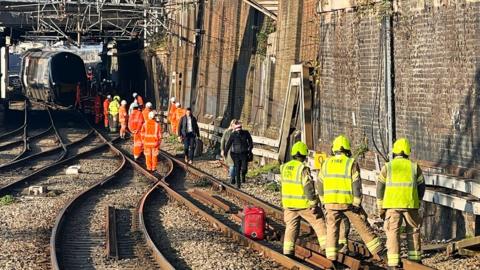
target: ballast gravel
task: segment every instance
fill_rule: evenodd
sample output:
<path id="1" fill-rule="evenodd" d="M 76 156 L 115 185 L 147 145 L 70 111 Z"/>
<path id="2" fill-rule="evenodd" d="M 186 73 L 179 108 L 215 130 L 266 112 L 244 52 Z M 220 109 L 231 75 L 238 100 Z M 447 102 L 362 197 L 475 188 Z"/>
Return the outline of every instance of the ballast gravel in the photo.
<path id="1" fill-rule="evenodd" d="M 176 269 L 283 269 L 281 266 L 238 244 L 238 243 L 223 235 L 204 220 L 201 216 L 194 214 L 184 206 L 176 202 L 168 201 L 164 198 L 156 198 L 157 203 L 162 205 L 158 207 L 158 211 L 148 211 L 149 219 L 157 220 L 157 227 L 152 233 L 152 237 L 156 243 L 161 243 L 160 249 L 165 256 L 173 265 Z"/>
<path id="2" fill-rule="evenodd" d="M 73 163 L 81 165 L 81 173 L 77 175 L 65 175 L 65 169 L 69 164 L 45 176 L 40 177 L 30 184 L 46 186 L 50 191 L 47 195 L 39 196 L 24 195 L 26 190 L 19 190 L 13 194 L 15 203 L 0 206 L 0 251 L 0 264 L 5 270 L 22 269 L 49 269 L 49 242 L 52 228 L 59 210 L 75 195 L 114 171 L 118 166 L 118 161 L 109 151 L 87 158 L 78 160 Z"/>
<path id="3" fill-rule="evenodd" d="M 142 196 L 151 186 L 152 182 L 132 169 L 124 169 L 121 174 L 110 181 L 107 185 L 85 197 L 85 199 L 66 220 L 64 237 L 61 242 L 63 253 L 69 255 L 63 256 L 63 266 L 73 269 L 82 269 L 86 267 L 98 269 L 157 269 L 154 261 L 149 258 L 149 251 L 144 244 L 139 231 L 135 229 L 139 225 L 134 223 L 136 212 L 136 207 Z M 117 223 L 117 238 L 119 246 L 119 260 L 111 260 L 105 257 L 106 213 L 107 205 L 116 207 Z"/>

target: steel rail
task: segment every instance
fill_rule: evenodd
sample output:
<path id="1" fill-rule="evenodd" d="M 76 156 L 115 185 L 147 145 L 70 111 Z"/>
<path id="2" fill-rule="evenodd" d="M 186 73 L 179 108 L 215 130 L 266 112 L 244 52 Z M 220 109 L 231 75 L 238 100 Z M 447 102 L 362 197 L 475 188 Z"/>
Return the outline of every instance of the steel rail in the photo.
<path id="1" fill-rule="evenodd" d="M 20 159 L 15 160 L 11 162 L 0 165 L 0 171 L 8 169 L 15 166 L 20 166 L 25 163 L 38 158 L 52 154 L 55 152 L 62 151 L 62 153 L 57 159 L 52 162 L 54 163 L 64 159 L 68 152 L 68 147 L 75 145 L 83 141 L 92 134 L 93 130 L 92 130 L 78 141 L 72 143 L 66 144 L 62 138 L 55 124 L 50 108 L 46 107 L 51 121 L 51 127 L 54 131 L 56 137 L 60 145 L 51 149 L 31 155 L 25 157 Z"/>
<path id="2" fill-rule="evenodd" d="M 7 133 L 0 134 L 0 141 L 6 138 L 8 138 L 15 134 L 24 129 L 27 124 L 28 105 L 28 103 L 25 99 L 24 104 L 24 123 L 19 127 L 14 130 L 6 132 Z"/>
<path id="3" fill-rule="evenodd" d="M 117 156 L 121 158 L 121 164 L 111 175 L 107 176 L 92 186 L 85 190 L 80 193 L 70 200 L 60 211 L 56 218 L 54 226 L 51 234 L 50 241 L 50 245 L 51 267 L 56 270 L 61 269 L 59 262 L 59 258 L 58 254 L 61 254 L 57 244 L 59 241 L 62 231 L 62 227 L 67 216 L 73 209 L 83 201 L 83 197 L 87 195 L 103 185 L 113 179 L 117 176 L 125 169 L 126 165 L 126 160 L 123 154 L 117 150 L 113 148 L 106 141 L 99 147 L 103 149 L 107 148 L 111 151 Z"/>
<path id="4" fill-rule="evenodd" d="M 18 140 L 2 145 L 0 145 L 0 151 L 3 151 L 9 148 L 13 148 L 16 147 L 24 142 L 22 137 L 22 139 Z M 39 138 L 51 131 L 52 127 L 50 126 L 49 128 L 45 130 L 40 133 L 34 135 L 27 138 L 27 142 L 30 140 Z"/>
<path id="5" fill-rule="evenodd" d="M 71 199 L 62 209 L 57 216 L 55 224 L 52 230 L 50 241 L 50 245 L 51 263 L 52 269 L 61 269 L 58 258 L 59 249 L 57 245 L 66 216 L 73 208 L 81 202 L 83 197 L 94 191 L 110 181 L 116 176 L 125 168 L 127 161 L 133 168 L 133 169 L 138 171 L 148 178 L 154 184 L 158 182 L 158 178 L 146 170 L 140 165 L 124 155 L 122 151 L 116 148 L 112 143 L 117 139 L 110 141 L 100 132 L 96 130 L 83 118 L 86 124 L 87 124 L 91 127 L 93 132 L 103 141 L 104 146 L 108 146 L 110 150 L 116 155 L 121 157 L 122 163 L 120 167 L 111 175 L 103 179 L 99 182 Z M 150 188 L 142 197 L 138 205 L 137 211 L 139 219 L 139 223 L 140 229 L 145 237 L 146 243 L 152 254 L 152 256 L 156 263 L 163 269 L 174 269 L 173 267 L 157 248 L 149 236 L 146 232 L 146 227 L 143 218 L 145 200 L 154 188 Z"/>
<path id="6" fill-rule="evenodd" d="M 210 174 L 195 167 L 188 165 L 183 161 L 174 157 L 170 154 L 162 150 L 161 153 L 165 156 L 170 158 L 193 174 L 198 175 L 207 179 L 212 182 L 212 184 L 229 195 L 236 197 L 241 201 L 261 207 L 264 209 L 268 216 L 273 218 L 279 221 L 283 221 L 283 210 L 279 207 L 266 202 L 242 191 L 237 189 L 231 185 L 214 177 Z M 340 254 L 337 259 L 337 262 L 348 266 L 354 269 L 358 269 L 360 266 L 362 261 L 353 257 L 344 254 Z M 356 241 L 349 240 L 348 247 L 349 245 L 349 250 L 354 251 L 365 257 L 371 256 L 371 254 L 363 243 Z M 404 265 L 404 269 L 409 270 L 431 270 L 432 268 L 423 265 L 406 259 L 401 259 Z M 302 222 L 301 231 L 309 233 L 311 228 L 306 223 Z M 314 249 L 312 250 L 319 251 L 318 249 Z"/>
<path id="7" fill-rule="evenodd" d="M 159 156 L 163 158 L 168 162 L 169 170 L 152 189 L 147 192 L 140 202 L 138 211 L 140 227 L 149 245 L 155 250 L 159 249 L 152 240 L 151 233 L 145 223 L 145 208 L 152 196 L 156 193 L 162 190 L 171 198 L 184 205 L 189 209 L 205 218 L 211 224 L 222 233 L 243 245 L 257 251 L 264 256 L 272 259 L 281 265 L 289 269 L 312 269 L 312 268 L 299 261 L 289 258 L 265 245 L 250 239 L 226 225 L 222 222 L 197 206 L 188 199 L 170 187 L 167 180 L 173 177 L 173 173 L 176 162 L 169 156 L 161 152 Z M 146 170 L 131 158 L 129 156 L 124 150 L 118 149 L 125 155 L 127 160 L 138 169 L 141 173 L 150 178 L 156 178 L 155 176 Z M 165 269 L 173 269 L 168 261 L 164 260 L 168 264 Z M 117 148 L 113 144 L 112 147 Z"/>

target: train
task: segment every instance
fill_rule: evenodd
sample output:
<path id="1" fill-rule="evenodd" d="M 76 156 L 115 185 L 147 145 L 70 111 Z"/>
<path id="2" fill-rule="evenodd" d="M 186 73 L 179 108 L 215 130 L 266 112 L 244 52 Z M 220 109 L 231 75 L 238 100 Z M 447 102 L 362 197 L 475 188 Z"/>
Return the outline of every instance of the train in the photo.
<path id="1" fill-rule="evenodd" d="M 20 78 L 22 86 L 22 93 L 29 99 L 65 106 L 69 106 L 75 104 L 76 87 L 79 82 L 83 88 L 87 83 L 87 79 L 84 61 L 77 55 L 73 53 L 65 51 L 57 51 L 29 50 L 22 55 L 22 62 L 20 72 Z"/>

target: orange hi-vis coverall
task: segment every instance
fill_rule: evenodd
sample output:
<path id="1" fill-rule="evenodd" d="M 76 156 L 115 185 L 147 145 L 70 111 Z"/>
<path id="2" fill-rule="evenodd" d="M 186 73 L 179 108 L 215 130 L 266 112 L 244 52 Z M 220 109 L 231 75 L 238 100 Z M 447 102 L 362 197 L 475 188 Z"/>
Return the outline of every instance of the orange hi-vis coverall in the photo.
<path id="1" fill-rule="evenodd" d="M 105 99 L 103 103 L 103 108 L 104 124 L 105 128 L 108 128 L 108 123 L 109 109 L 110 101 L 107 99 Z"/>
<path id="2" fill-rule="evenodd" d="M 99 124 L 103 116 L 102 111 L 102 104 L 100 95 L 96 95 L 94 102 L 95 121 L 95 124 Z"/>
<path id="3" fill-rule="evenodd" d="M 141 132 L 142 136 L 147 170 L 151 171 L 155 171 L 158 161 L 159 147 L 161 142 L 162 136 L 162 129 L 160 125 L 153 119 L 148 119 L 142 126 Z"/>
<path id="4" fill-rule="evenodd" d="M 125 105 L 122 105 L 119 109 L 119 113 L 120 131 L 120 137 L 123 138 L 125 137 L 127 127 L 128 117 L 127 109 Z"/>
<path id="5" fill-rule="evenodd" d="M 167 119 L 171 126 L 171 131 L 174 132 L 173 125 L 173 120 L 175 116 L 176 110 L 177 108 L 175 103 L 171 103 L 170 106 L 168 114 Z"/>
<path id="6" fill-rule="evenodd" d="M 144 119 L 144 121 L 147 121 L 148 119 L 148 115 L 152 110 L 149 108 L 144 108 L 142 112 Z"/>
<path id="7" fill-rule="evenodd" d="M 133 135 L 134 144 L 133 145 L 133 153 L 135 160 L 139 157 L 142 152 L 142 147 L 143 147 L 141 135 L 141 131 L 144 121 L 143 115 L 142 115 L 141 111 L 137 110 L 134 110 L 130 116 L 130 118 L 128 122 L 128 127 L 131 132 Z"/>
<path id="8" fill-rule="evenodd" d="M 175 112 L 175 117 L 172 122 L 172 128 L 176 136 L 177 135 L 178 137 L 178 127 L 180 119 L 186 114 L 186 110 L 183 108 L 177 108 Z"/>

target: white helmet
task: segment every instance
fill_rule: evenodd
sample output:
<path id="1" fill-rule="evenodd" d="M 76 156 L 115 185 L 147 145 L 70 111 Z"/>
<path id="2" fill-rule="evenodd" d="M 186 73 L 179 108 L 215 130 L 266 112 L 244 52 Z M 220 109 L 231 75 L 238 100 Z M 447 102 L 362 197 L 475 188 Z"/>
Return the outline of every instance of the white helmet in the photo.
<path id="1" fill-rule="evenodd" d="M 107 95 L 107 99 L 111 99 L 111 95 Z"/>
<path id="2" fill-rule="evenodd" d="M 121 105 L 127 105 L 127 101 L 126 100 L 122 100 L 121 103 Z"/>
<path id="3" fill-rule="evenodd" d="M 170 100 L 172 103 L 175 102 L 176 98 L 175 97 L 171 97 Z"/>
<path id="4" fill-rule="evenodd" d="M 135 98 L 136 98 L 138 94 L 135 92 L 132 94 L 134 99 Z"/>
<path id="5" fill-rule="evenodd" d="M 151 111 L 150 113 L 149 111 L 148 117 L 149 119 L 153 119 L 155 117 L 156 113 L 155 111 Z"/>
<path id="6" fill-rule="evenodd" d="M 146 108 L 152 108 L 152 106 L 153 106 L 151 102 L 148 102 L 145 104 Z"/>
<path id="7" fill-rule="evenodd" d="M 180 107 L 181 106 L 179 102 L 177 102 L 175 103 L 176 107 Z"/>

